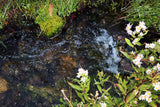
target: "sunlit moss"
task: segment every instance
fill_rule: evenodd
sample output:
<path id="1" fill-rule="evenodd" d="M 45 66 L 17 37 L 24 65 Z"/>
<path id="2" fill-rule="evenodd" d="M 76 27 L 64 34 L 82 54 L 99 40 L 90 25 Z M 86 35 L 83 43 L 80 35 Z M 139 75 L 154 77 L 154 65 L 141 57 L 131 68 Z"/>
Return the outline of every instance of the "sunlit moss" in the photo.
<path id="1" fill-rule="evenodd" d="M 52 34 L 57 34 L 61 29 L 64 25 L 65 21 L 66 20 L 64 20 L 56 14 L 57 11 L 54 7 L 53 9 L 52 16 L 49 15 L 49 10 L 48 12 L 49 6 L 50 5 L 46 6 L 47 5 L 43 6 L 38 10 L 38 16 L 36 18 L 35 22 L 39 24 L 41 29 L 48 37 L 52 36 Z"/>

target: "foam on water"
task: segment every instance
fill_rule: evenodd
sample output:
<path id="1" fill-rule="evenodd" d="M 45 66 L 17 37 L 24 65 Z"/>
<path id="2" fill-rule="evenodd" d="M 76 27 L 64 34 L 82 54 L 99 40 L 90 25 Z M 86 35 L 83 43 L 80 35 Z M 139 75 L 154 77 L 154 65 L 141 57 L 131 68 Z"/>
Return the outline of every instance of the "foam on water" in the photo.
<path id="1" fill-rule="evenodd" d="M 120 61 L 121 60 L 119 56 L 118 50 L 116 48 L 116 42 L 114 42 L 112 36 L 109 35 L 107 31 L 108 30 L 102 29 L 100 29 L 101 33 L 101 35 L 96 37 L 95 40 L 98 46 L 100 52 L 104 54 L 103 58 L 104 62 L 102 63 L 107 63 L 108 65 L 108 67 L 104 66 L 103 69 L 116 74 L 118 73 L 118 64 Z"/>

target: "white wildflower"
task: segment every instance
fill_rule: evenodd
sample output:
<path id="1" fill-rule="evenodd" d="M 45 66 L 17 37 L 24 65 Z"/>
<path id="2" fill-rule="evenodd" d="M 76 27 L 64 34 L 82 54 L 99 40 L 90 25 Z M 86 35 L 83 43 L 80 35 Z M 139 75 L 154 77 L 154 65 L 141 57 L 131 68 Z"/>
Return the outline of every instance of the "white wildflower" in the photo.
<path id="1" fill-rule="evenodd" d="M 152 98 L 147 97 L 146 100 L 148 103 L 152 102 Z"/>
<path id="2" fill-rule="evenodd" d="M 129 22 L 126 27 L 126 31 L 130 30 L 132 26 Z"/>
<path id="3" fill-rule="evenodd" d="M 157 69 L 160 70 L 160 64 L 158 62 L 157 65 Z"/>
<path id="4" fill-rule="evenodd" d="M 138 54 L 137 57 L 139 60 L 143 59 L 144 55 L 143 57 L 143 54 Z"/>
<path id="5" fill-rule="evenodd" d="M 142 63 L 142 61 L 141 63 L 140 61 L 135 64 L 140 68 Z"/>
<path id="6" fill-rule="evenodd" d="M 148 74 L 152 73 L 151 72 L 151 70 L 149 69 L 145 72 Z"/>
<path id="7" fill-rule="evenodd" d="M 135 55 L 135 52 L 133 51 L 130 52 L 132 53 L 130 54 Z"/>
<path id="8" fill-rule="evenodd" d="M 150 44 L 146 43 L 145 46 L 145 48 L 150 48 Z"/>
<path id="9" fill-rule="evenodd" d="M 140 21 L 139 24 L 140 28 L 144 30 L 146 30 L 148 28 L 144 25 L 146 24 L 142 21 Z"/>
<path id="10" fill-rule="evenodd" d="M 158 69 L 156 65 L 154 67 L 153 65 L 153 70 L 157 71 L 156 70 Z"/>
<path id="11" fill-rule="evenodd" d="M 135 35 L 136 33 L 136 31 L 133 31 L 132 34 Z"/>
<path id="12" fill-rule="evenodd" d="M 88 70 L 84 70 L 83 68 L 79 68 L 78 70 L 77 77 L 80 78 L 82 76 L 87 76 L 88 74 Z"/>
<path id="13" fill-rule="evenodd" d="M 131 42 L 135 45 L 139 40 L 139 38 L 136 38 Z"/>
<path id="14" fill-rule="evenodd" d="M 142 36 L 144 35 L 141 31 L 139 35 Z"/>
<path id="15" fill-rule="evenodd" d="M 149 97 L 151 96 L 151 92 L 150 91 L 146 91 L 145 95 Z"/>
<path id="16" fill-rule="evenodd" d="M 146 24 L 142 21 L 140 21 L 139 24 L 140 27 L 144 26 Z"/>
<path id="17" fill-rule="evenodd" d="M 146 96 L 144 95 L 140 95 L 139 100 L 145 100 Z"/>
<path id="18" fill-rule="evenodd" d="M 104 96 L 105 99 L 108 99 L 108 96 Z"/>
<path id="19" fill-rule="evenodd" d="M 155 46 L 155 45 L 156 44 L 152 43 L 148 46 L 153 49 Z"/>
<path id="20" fill-rule="evenodd" d="M 154 56 L 150 56 L 149 59 L 150 61 L 154 61 Z"/>
<path id="21" fill-rule="evenodd" d="M 133 34 L 132 30 L 127 30 L 127 32 L 130 36 L 131 35 Z"/>
<path id="22" fill-rule="evenodd" d="M 101 103 L 101 107 L 106 107 L 106 103 Z"/>
<path id="23" fill-rule="evenodd" d="M 85 82 L 86 78 L 87 77 L 82 77 L 81 80 L 83 82 Z"/>
<path id="24" fill-rule="evenodd" d="M 156 91 L 160 90 L 160 82 L 157 82 L 152 84 L 154 87 L 155 92 Z"/>
<path id="25" fill-rule="evenodd" d="M 139 33 L 141 29 L 141 27 L 140 26 L 136 26 L 136 32 Z"/>

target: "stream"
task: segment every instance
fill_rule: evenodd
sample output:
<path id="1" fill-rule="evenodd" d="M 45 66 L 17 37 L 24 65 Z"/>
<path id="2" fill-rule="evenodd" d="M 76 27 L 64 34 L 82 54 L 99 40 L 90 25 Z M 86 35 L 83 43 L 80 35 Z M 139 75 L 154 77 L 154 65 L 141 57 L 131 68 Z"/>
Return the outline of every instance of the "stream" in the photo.
<path id="1" fill-rule="evenodd" d="M 0 93 L 0 105 L 11 106 L 23 106 L 27 107 L 42 106 L 51 106 L 51 104 L 56 104 L 59 102 L 59 98 L 63 98 L 63 97 L 60 91 L 62 89 L 68 90 L 68 86 L 67 81 L 71 80 L 71 78 L 76 77 L 77 70 L 81 67 L 89 71 L 89 75 L 95 73 L 99 70 L 103 70 L 105 72 L 117 74 L 120 70 L 119 71 L 120 63 L 121 59 L 117 47 L 117 38 L 122 30 L 119 25 L 111 27 L 112 17 L 114 16 L 109 16 L 106 14 L 101 14 L 94 10 L 91 11 L 91 12 L 81 15 L 73 21 L 71 25 L 64 34 L 59 34 L 59 36 L 53 39 L 50 39 L 42 36 L 38 37 L 38 33 L 33 32 L 36 28 L 32 24 L 25 28 L 19 31 L 12 33 L 7 34 L 11 36 L 3 41 L 7 48 L 0 46 L 0 76 L 5 79 L 8 83 L 8 89 L 5 93 Z M 33 27 L 34 29 L 30 28 Z"/>

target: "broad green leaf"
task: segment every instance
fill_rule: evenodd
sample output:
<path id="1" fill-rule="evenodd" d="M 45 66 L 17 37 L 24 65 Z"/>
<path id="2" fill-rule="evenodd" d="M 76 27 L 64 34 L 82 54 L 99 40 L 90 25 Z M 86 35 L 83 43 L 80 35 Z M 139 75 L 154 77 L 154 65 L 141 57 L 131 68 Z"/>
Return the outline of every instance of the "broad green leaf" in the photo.
<path id="1" fill-rule="evenodd" d="M 88 100 L 89 96 L 88 98 L 87 94 L 84 94 L 84 97 L 87 102 L 89 102 L 89 98 Z"/>
<path id="2" fill-rule="evenodd" d="M 89 78 L 85 81 L 87 82 L 86 87 L 86 92 L 88 92 L 90 88 L 90 78 Z"/>
<path id="3" fill-rule="evenodd" d="M 139 72 L 136 67 L 132 64 L 132 66 L 137 73 Z"/>
<path id="4" fill-rule="evenodd" d="M 134 46 L 134 44 L 133 46 L 129 39 L 125 38 L 126 43 L 131 47 L 133 48 Z"/>
<path id="5" fill-rule="evenodd" d="M 82 95 L 82 93 L 80 93 L 76 90 L 75 90 L 78 96 L 82 101 L 84 104 L 85 102 L 85 101 Z"/>
<path id="6" fill-rule="evenodd" d="M 136 95 L 133 91 L 126 100 L 127 104 L 128 103 L 133 99 L 134 99 L 134 98 Z"/>
<path id="7" fill-rule="evenodd" d="M 131 58 L 126 52 L 120 51 L 121 53 L 129 59 L 131 59 Z"/>
<path id="8" fill-rule="evenodd" d="M 83 90 L 80 86 L 72 84 L 73 83 L 68 82 L 69 85 L 76 90 L 83 91 Z"/>
<path id="9" fill-rule="evenodd" d="M 101 93 L 102 93 L 102 89 L 100 85 L 97 85 L 97 87 L 100 92 Z"/>
<path id="10" fill-rule="evenodd" d="M 110 76 L 109 76 L 101 81 L 105 82 L 108 81 L 108 80 Z"/>
<path id="11" fill-rule="evenodd" d="M 140 89 L 138 90 L 145 91 L 151 87 L 148 85 L 142 85 L 138 88 Z"/>
<path id="12" fill-rule="evenodd" d="M 143 45 L 139 42 L 135 43 L 139 46 Z"/>
<path id="13" fill-rule="evenodd" d="M 122 85 L 125 89 L 125 93 L 127 89 L 127 85 L 125 84 L 129 83 L 125 80 L 123 80 Z"/>
<path id="14" fill-rule="evenodd" d="M 159 96 L 155 95 L 150 96 L 154 99 L 158 99 L 158 97 Z"/>
<path id="15" fill-rule="evenodd" d="M 125 95 L 126 95 L 124 88 L 119 84 L 115 84 L 121 92 Z"/>

